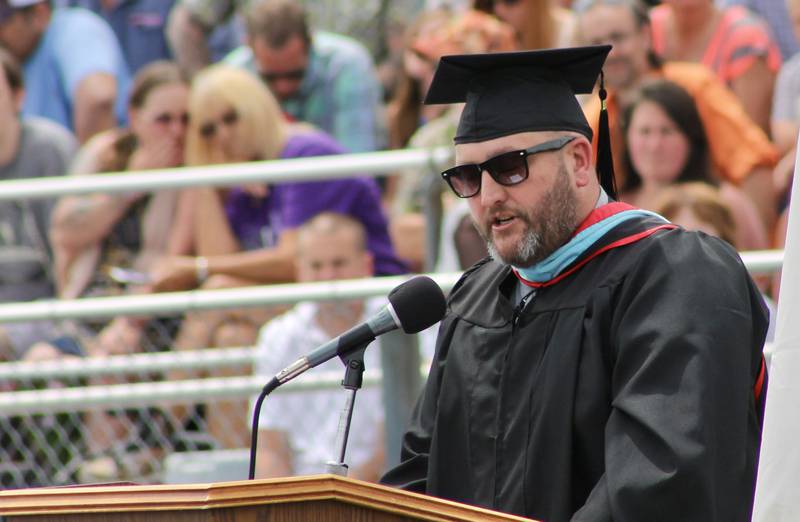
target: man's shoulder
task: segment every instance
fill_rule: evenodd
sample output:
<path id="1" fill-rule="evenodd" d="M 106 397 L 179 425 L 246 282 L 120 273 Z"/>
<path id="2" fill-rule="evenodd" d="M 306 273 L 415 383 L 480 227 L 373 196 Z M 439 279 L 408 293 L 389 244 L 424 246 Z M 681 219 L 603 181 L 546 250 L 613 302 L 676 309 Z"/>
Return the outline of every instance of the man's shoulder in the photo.
<path id="1" fill-rule="evenodd" d="M 316 304 L 312 302 L 301 302 L 285 312 L 268 321 L 261 330 L 270 330 L 274 333 L 281 332 L 285 335 L 294 335 L 304 330 L 307 332 L 312 323 L 317 310 Z"/>
<path id="2" fill-rule="evenodd" d="M 67 128 L 60 124 L 51 120 L 44 118 L 33 116 L 22 119 L 22 128 L 26 131 L 37 146 L 46 146 L 49 144 L 54 144 L 61 148 L 68 147 L 73 149 L 78 146 L 75 136 Z"/>
<path id="3" fill-rule="evenodd" d="M 506 273 L 510 270 L 508 266 L 496 261 L 490 256 L 486 256 L 466 269 L 453 288 L 453 292 L 457 291 L 462 285 L 467 285 L 480 284 L 486 278 L 493 278 L 499 273 Z"/>
<path id="4" fill-rule="evenodd" d="M 254 73 L 256 72 L 255 59 L 251 47 L 248 45 L 241 45 L 229 52 L 221 61 L 229 65 L 242 68 Z"/>
<path id="5" fill-rule="evenodd" d="M 65 174 L 69 163 L 76 153 L 78 145 L 76 140 L 71 132 L 58 123 L 40 117 L 29 117 L 22 120 L 22 133 L 23 137 L 19 153 L 23 162 L 29 164 L 33 162 L 40 164 L 47 163 L 52 167 L 48 170 L 55 168 L 60 168 L 61 172 L 43 172 L 38 167 L 35 176 L 52 176 Z M 29 172 L 20 174 L 34 174 Z"/>
<path id="6" fill-rule="evenodd" d="M 54 9 L 50 24 L 48 31 L 68 33 L 76 30 L 91 31 L 96 31 L 102 33 L 107 33 L 111 31 L 110 27 L 104 19 L 94 12 L 83 7 L 63 7 Z"/>
<path id="7" fill-rule="evenodd" d="M 500 298 L 500 287 L 511 275 L 511 270 L 509 266 L 496 261 L 487 256 L 473 265 L 465 271 L 450 291 L 447 302 L 449 311 L 462 318 L 488 326 L 494 325 L 498 326 L 506 322 L 495 306 L 486 308 L 489 301 L 494 301 Z"/>
<path id="8" fill-rule="evenodd" d="M 314 318 L 317 308 L 313 302 L 301 302 L 285 312 L 267 321 L 260 329 L 257 344 L 257 349 L 260 359 L 275 360 L 283 360 L 295 353 L 304 353 L 308 347 L 318 343 L 318 332 L 315 326 Z"/>
<path id="9" fill-rule="evenodd" d="M 800 78 L 800 52 L 793 54 L 787 61 L 785 61 L 779 72 L 779 77 L 788 77 L 796 80 Z"/>
<path id="10" fill-rule="evenodd" d="M 716 279 L 734 274 L 742 275 L 746 273 L 744 265 L 736 250 L 726 241 L 699 231 L 689 231 L 679 228 L 660 232 L 636 243 L 630 252 L 621 252 L 631 260 L 628 270 L 643 270 L 648 273 L 657 268 L 665 270 L 678 277 L 699 273 L 716 274 Z"/>
<path id="11" fill-rule="evenodd" d="M 315 31 L 313 35 L 312 46 L 315 52 L 319 52 L 325 55 L 336 53 L 349 53 L 357 55 L 369 57 L 369 53 L 366 47 L 359 41 L 347 35 L 325 31 Z"/>
<path id="12" fill-rule="evenodd" d="M 120 43 L 109 23 L 96 13 L 81 7 L 65 7 L 55 9 L 37 54 L 43 54 L 49 58 L 39 61 L 41 67 L 57 67 L 78 70 L 87 64 L 107 63 L 118 70 L 108 72 L 128 74 L 127 65 L 124 61 Z M 93 46 L 93 52 L 86 51 L 87 46 Z"/>
<path id="13" fill-rule="evenodd" d="M 626 267 L 616 279 L 618 291 L 612 292 L 623 302 L 640 302 L 663 299 L 677 308 L 695 310 L 697 314 L 714 314 L 723 310 L 747 318 L 758 328 L 764 327 L 765 333 L 768 320 L 763 303 L 763 299 L 736 250 L 729 244 L 721 239 L 701 232 L 677 229 L 653 236 L 651 240 L 642 242 L 642 247 L 629 257 Z"/>
<path id="14" fill-rule="evenodd" d="M 313 34 L 312 46 L 314 57 L 326 68 L 334 69 L 333 73 L 346 67 L 358 68 L 372 68 L 372 59 L 366 47 L 358 41 L 345 35 L 323 31 L 318 31 Z"/>

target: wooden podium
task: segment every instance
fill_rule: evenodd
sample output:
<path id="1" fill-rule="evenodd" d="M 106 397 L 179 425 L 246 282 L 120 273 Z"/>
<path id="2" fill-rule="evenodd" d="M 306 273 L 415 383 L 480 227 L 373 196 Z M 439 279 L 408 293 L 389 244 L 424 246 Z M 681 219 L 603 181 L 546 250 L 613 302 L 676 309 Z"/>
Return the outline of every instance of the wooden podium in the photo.
<path id="1" fill-rule="evenodd" d="M 317 475 L 291 478 L 202 484 L 171 485 L 89 486 L 0 491 L 0 514 L 9 522 L 94 522 L 109 521 L 132 522 L 290 522 L 301 521 L 338 522 L 461 521 L 502 522 L 531 520 L 334 475 Z"/>

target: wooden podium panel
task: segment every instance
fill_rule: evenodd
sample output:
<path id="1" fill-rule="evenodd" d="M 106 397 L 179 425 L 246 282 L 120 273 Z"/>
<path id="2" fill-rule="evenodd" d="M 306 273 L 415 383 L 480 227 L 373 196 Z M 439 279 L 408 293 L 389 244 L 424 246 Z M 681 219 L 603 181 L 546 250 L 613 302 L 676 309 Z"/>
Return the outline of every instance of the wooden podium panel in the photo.
<path id="1" fill-rule="evenodd" d="M 9 522 L 103 522 L 108 521 L 131 522 L 295 522 L 299 521 L 342 522 L 458 521 L 491 522 L 531 521 L 526 519 L 388 487 L 333 475 L 315 475 L 302 477 L 204 484 L 128 486 L 88 486 L 57 488 L 41 488 L 0 492 L 0 513 Z"/>

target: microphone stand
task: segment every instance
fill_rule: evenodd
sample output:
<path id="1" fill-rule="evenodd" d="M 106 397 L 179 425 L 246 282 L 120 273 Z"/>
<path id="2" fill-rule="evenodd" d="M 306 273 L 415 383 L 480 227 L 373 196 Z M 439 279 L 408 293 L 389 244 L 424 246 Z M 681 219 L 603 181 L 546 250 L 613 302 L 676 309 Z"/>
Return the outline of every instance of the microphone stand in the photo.
<path id="1" fill-rule="evenodd" d="M 344 407 L 340 413 L 336 442 L 336 452 L 334 458 L 339 459 L 326 462 L 326 472 L 341 476 L 347 476 L 348 466 L 344 461 L 355 399 L 356 393 L 361 387 L 363 382 L 364 363 L 363 359 L 365 350 L 371 340 L 358 348 L 340 357 L 345 366 L 345 376 L 341 383 L 347 394 Z"/>

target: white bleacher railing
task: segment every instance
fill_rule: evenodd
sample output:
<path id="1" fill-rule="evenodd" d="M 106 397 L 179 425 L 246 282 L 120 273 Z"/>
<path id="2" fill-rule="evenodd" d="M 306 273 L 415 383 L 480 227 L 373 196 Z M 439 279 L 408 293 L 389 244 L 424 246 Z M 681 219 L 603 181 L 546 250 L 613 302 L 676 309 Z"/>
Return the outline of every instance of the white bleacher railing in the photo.
<path id="1" fill-rule="evenodd" d="M 36 307 L 43 303 L 22 303 L 11 305 L 0 305 L 0 321 L 110 316 L 151 312 L 170 313 L 182 311 L 293 303 L 308 300 L 354 299 L 386 294 L 407 277 L 387 277 L 347 281 L 278 285 L 241 289 L 185 292 L 147 296 L 130 296 L 58 302 Z M 69 412 L 106 407 L 123 407 L 164 402 L 242 397 L 249 397 L 264 385 L 263 377 L 229 377 L 166 382 L 157 382 L 47 390 L 0 393 L 0 414 Z M 50 379 L 69 376 L 73 378 L 142 372 L 164 372 L 177 369 L 202 369 L 245 365 L 252 362 L 252 348 L 232 348 L 199 351 L 121 356 L 93 360 L 0 364 L 0 380 Z M 770 273 L 781 267 L 783 251 L 742 252 L 743 262 L 752 273 Z M 319 374 L 305 376 L 292 386 L 330 388 L 338 386 L 342 375 Z M 453 287 L 460 273 L 430 274 L 445 291 Z M 380 379 L 380 372 L 370 372 L 370 382 Z"/>
<path id="2" fill-rule="evenodd" d="M 194 167 L 125 172 L 78 176 L 39 178 L 0 181 L 0 200 L 11 200 L 56 197 L 97 192 L 111 193 L 134 192 L 149 192 L 198 186 L 233 186 L 258 182 L 271 183 L 286 181 L 303 181 L 340 178 L 357 175 L 376 176 L 411 169 L 443 170 L 452 157 L 452 147 L 440 147 L 429 149 L 413 149 L 254 162 Z"/>
<path id="3" fill-rule="evenodd" d="M 32 362 L 12 362 L 0 364 L 0 382 L 23 381 L 38 379 L 73 379 L 113 375 L 128 375 L 162 373 L 176 370 L 189 371 L 208 370 L 226 367 L 243 367 L 252 363 L 254 352 L 253 347 L 229 347 L 155 353 L 145 353 L 96 358 L 53 360 L 47 360 Z"/>
<path id="4" fill-rule="evenodd" d="M 51 413 L 83 412 L 97 409 L 139 407 L 146 405 L 164 405 L 170 403 L 185 403 L 242 398 L 247 398 L 259 392 L 269 379 L 259 376 L 244 376 L 172 381 L 153 381 L 111 385 L 48 389 L 31 391 L 21 391 L 0 393 L 0 416 L 20 414 L 31 415 Z M 297 390 L 337 389 L 341 384 L 343 372 L 311 372 L 278 388 L 275 393 Z M 367 370 L 364 374 L 364 386 L 373 386 L 380 382 L 381 374 L 380 370 Z"/>
<path id="5" fill-rule="evenodd" d="M 261 286 L 218 290 L 201 290 L 160 294 L 89 298 L 74 300 L 46 300 L 31 302 L 0 304 L 0 323 L 20 321 L 110 317 L 121 315 L 166 315 L 201 310 L 289 304 L 310 300 L 326 300 L 355 299 L 389 294 L 394 287 L 407 280 L 409 276 L 395 276 L 354 280 Z M 741 252 L 742 258 L 749 271 L 754 274 L 772 273 L 780 267 L 784 254 L 780 250 Z M 446 292 L 456 282 L 460 273 L 429 274 Z"/>
<path id="6" fill-rule="evenodd" d="M 72 300 L 45 300 L 29 302 L 0 304 L 0 323 L 39 320 L 56 320 L 72 318 L 90 318 L 113 317 L 120 315 L 173 315 L 191 311 L 290 304 L 311 300 L 329 300 L 356 299 L 386 295 L 395 287 L 407 280 L 411 276 L 393 276 L 352 280 L 291 284 L 281 284 L 214 290 L 198 290 L 158 294 L 87 298 Z M 440 274 L 429 274 L 444 290 L 448 290 L 458 279 L 460 273 L 444 273 Z"/>

